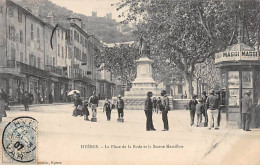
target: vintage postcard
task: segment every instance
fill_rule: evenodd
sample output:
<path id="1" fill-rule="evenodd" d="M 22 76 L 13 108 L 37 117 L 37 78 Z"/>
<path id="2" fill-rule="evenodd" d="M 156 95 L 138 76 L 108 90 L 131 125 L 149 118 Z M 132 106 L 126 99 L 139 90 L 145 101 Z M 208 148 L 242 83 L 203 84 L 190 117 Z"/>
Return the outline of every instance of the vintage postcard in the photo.
<path id="1" fill-rule="evenodd" d="M 25 0 L 0 0 L 0 135 L 1 140 L 0 153 L 0 165 L 7 165 L 260 165 L 260 58 L 259 54 L 260 34 L 260 2 L 256 0 L 208 0 L 202 1 L 192 0 Z"/>

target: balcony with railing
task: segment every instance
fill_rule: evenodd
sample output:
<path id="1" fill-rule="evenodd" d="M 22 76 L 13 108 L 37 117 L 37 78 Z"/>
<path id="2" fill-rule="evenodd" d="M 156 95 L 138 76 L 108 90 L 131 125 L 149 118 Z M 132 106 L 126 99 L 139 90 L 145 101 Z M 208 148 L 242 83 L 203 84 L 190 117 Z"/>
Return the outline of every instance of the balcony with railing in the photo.
<path id="1" fill-rule="evenodd" d="M 15 68 L 16 66 L 16 61 L 14 60 L 7 60 L 7 68 Z"/>
<path id="2" fill-rule="evenodd" d="M 58 75 L 62 76 L 63 74 L 62 68 L 51 66 L 53 65 L 45 65 L 45 70 Z"/>
<path id="3" fill-rule="evenodd" d="M 25 64 L 21 62 L 16 61 L 16 67 L 19 68 L 21 73 L 27 74 L 35 76 L 46 77 L 48 77 L 48 72 L 46 71 L 33 66 Z"/>

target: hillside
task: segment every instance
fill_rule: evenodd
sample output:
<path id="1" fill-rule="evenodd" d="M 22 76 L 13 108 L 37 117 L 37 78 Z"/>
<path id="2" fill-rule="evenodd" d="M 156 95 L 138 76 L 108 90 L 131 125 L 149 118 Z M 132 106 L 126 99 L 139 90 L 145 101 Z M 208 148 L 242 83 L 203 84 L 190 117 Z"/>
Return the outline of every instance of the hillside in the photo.
<path id="1" fill-rule="evenodd" d="M 55 4 L 48 0 L 39 0 L 35 1 L 29 0 L 13 0 L 17 3 L 24 7 L 28 7 L 28 8 L 32 9 L 35 4 L 38 6 L 39 10 L 39 14 L 41 18 L 45 18 L 48 14 L 48 13 L 52 12 L 56 15 L 59 20 L 65 20 L 72 15 L 76 16 L 82 19 L 83 23 L 85 26 L 85 30 L 90 34 L 94 34 L 100 39 L 104 42 L 109 43 L 127 42 L 133 40 L 131 33 L 132 29 L 129 27 L 126 32 L 122 33 L 117 30 L 117 27 L 121 24 L 112 19 L 108 19 L 104 17 L 98 17 L 86 16 L 81 14 L 73 13 L 74 12 L 63 7 L 61 7 Z"/>

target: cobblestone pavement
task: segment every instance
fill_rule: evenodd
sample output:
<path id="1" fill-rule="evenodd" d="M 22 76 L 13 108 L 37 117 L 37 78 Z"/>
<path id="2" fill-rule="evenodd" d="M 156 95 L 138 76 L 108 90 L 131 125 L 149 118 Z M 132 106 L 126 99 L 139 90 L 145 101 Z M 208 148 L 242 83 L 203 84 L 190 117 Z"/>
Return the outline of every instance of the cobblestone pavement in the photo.
<path id="1" fill-rule="evenodd" d="M 14 118 L 20 116 L 30 116 L 38 120 L 38 163 L 43 164 L 81 164 L 260 164 L 260 140 L 260 129 L 254 129 L 250 132 L 245 132 L 231 126 L 227 126 L 223 120 L 220 130 L 208 130 L 202 127 L 190 127 L 189 122 L 189 112 L 184 110 L 170 111 L 168 115 L 170 129 L 168 132 L 162 131 L 163 127 L 162 119 L 160 114 L 153 114 L 153 120 L 156 131 L 145 131 L 145 124 L 146 120 L 144 111 L 136 110 L 125 110 L 125 123 L 117 123 L 117 110 L 112 110 L 112 117 L 111 121 L 106 121 L 106 116 L 100 107 L 98 111 L 98 123 L 83 121 L 83 117 L 72 117 L 73 104 L 60 104 L 62 105 L 40 106 L 32 106 L 29 112 L 25 112 L 22 107 L 11 108 L 7 113 L 8 117 L 3 118 L 4 123 L 10 121 Z"/>

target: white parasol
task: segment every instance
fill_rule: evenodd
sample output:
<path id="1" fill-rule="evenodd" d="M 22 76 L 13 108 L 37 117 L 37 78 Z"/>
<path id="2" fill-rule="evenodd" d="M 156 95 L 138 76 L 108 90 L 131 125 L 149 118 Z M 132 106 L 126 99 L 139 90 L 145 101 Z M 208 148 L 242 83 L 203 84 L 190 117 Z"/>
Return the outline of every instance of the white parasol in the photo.
<path id="1" fill-rule="evenodd" d="M 78 90 L 73 90 L 69 92 L 68 95 L 69 96 L 74 94 L 74 92 L 79 93 L 81 92 Z"/>

